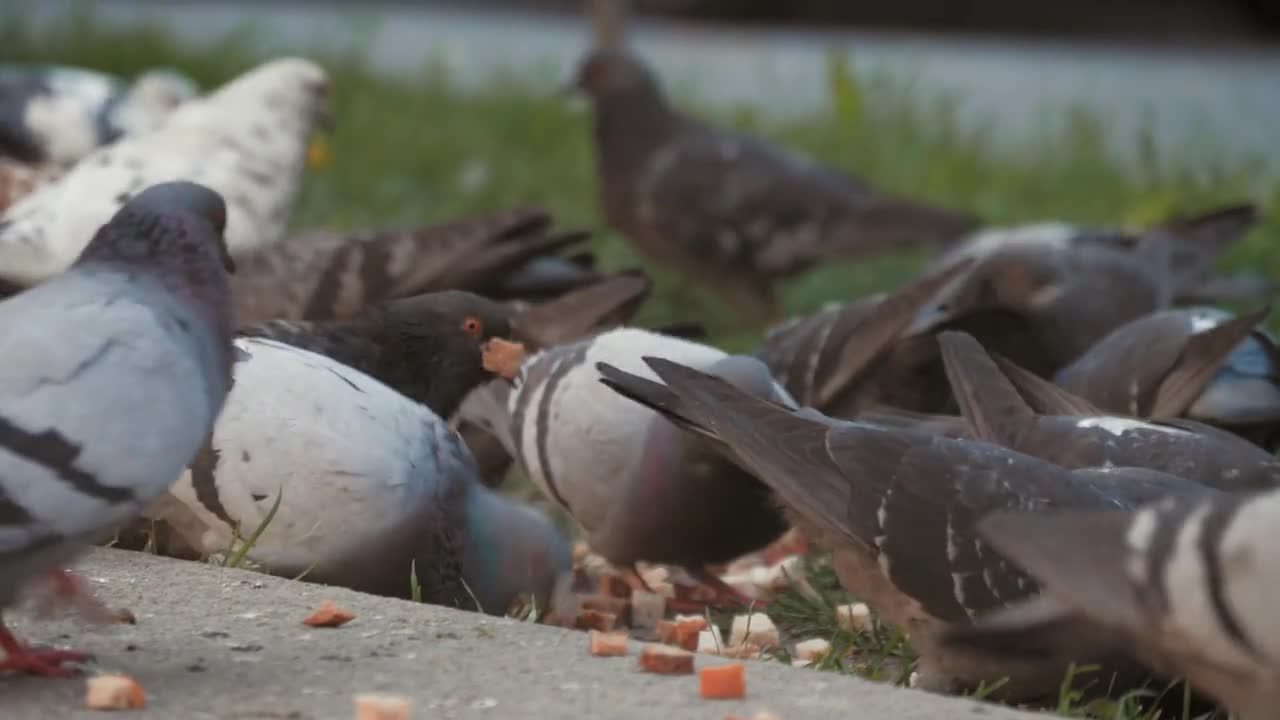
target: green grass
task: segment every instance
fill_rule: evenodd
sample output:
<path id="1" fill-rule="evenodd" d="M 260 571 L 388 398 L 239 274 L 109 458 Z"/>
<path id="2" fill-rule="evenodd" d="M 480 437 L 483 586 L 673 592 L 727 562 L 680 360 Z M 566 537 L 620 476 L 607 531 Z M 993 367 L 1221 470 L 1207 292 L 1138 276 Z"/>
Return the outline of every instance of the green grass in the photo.
<path id="1" fill-rule="evenodd" d="M 1134 225 L 1247 197 L 1263 201 L 1268 221 L 1226 260 L 1229 266 L 1254 266 L 1280 275 L 1280 223 L 1273 215 L 1280 197 L 1280 182 L 1259 160 L 1227 159 L 1210 138 L 1188 138 L 1176 155 L 1157 155 L 1149 131 L 1132 138 L 1108 138 L 1106 119 L 1081 110 L 1046 119 L 1045 130 L 1032 137 L 997 142 L 987 130 L 961 130 L 955 119 L 955 99 L 921 92 L 910 80 L 833 61 L 828 69 L 829 109 L 805 117 L 775 121 L 752 107 L 706 107 L 691 99 L 692 92 L 676 92 L 677 103 L 703 116 L 768 137 L 865 176 L 881 187 L 971 210 L 996 223 L 1053 219 Z M 595 246 L 608 269 L 643 263 L 603 224 L 596 198 L 588 113 L 554 93 L 556 78 L 545 66 L 497 71 L 479 90 L 462 92 L 439 62 L 427 59 L 417 72 L 388 77 L 372 71 L 360 47 L 370 23 L 354 23 L 350 37 L 319 39 L 310 56 L 327 66 L 334 79 L 338 123 L 330 166 L 308 179 L 294 224 L 354 227 L 433 221 L 507 205 L 537 203 L 554 210 L 561 223 L 595 230 Z M 237 74 L 265 57 L 260 49 L 270 29 L 248 25 L 204 47 L 183 47 L 159 27 L 103 28 L 87 10 L 37 32 L 21 20 L 20 8 L 0 15 L 0 44 L 7 60 L 77 64 L 130 75 L 155 64 L 179 67 L 208 88 Z M 891 257 L 827 267 L 791 282 L 783 295 L 787 309 L 800 312 L 832 299 L 851 298 L 898 283 L 918 265 L 920 257 Z M 734 319 L 711 295 L 660 271 L 654 298 L 643 311 L 641 321 L 704 319 L 717 341 L 735 349 L 752 345 L 761 329 Z M 1127 164 L 1113 156 L 1106 141 L 1132 145 L 1141 161 Z M 670 77 L 668 85 L 680 89 L 688 85 Z M 465 176 L 484 178 L 478 185 L 462 181 Z"/>

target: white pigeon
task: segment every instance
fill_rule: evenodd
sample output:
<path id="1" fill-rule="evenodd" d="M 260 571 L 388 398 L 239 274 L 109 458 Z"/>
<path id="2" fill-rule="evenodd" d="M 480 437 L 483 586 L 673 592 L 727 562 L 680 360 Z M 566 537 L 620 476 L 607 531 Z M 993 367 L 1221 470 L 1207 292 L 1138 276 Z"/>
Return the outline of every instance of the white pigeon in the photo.
<path id="1" fill-rule="evenodd" d="M 79 550 L 137 514 L 177 479 L 195 454 L 220 411 L 230 385 L 232 315 L 227 272 L 231 263 L 221 236 L 226 208 L 216 193 L 192 183 L 168 183 L 146 189 L 122 208 L 95 236 L 69 271 L 0 303 L 0 342 L 9 354 L 0 372 L 0 609 L 12 603 L 25 584 L 71 560 Z M 16 642 L 0 622 L 0 644 L 8 654 L 0 669 L 64 675 L 61 663 L 82 657 L 72 651 L 33 651 Z"/>
<path id="2" fill-rule="evenodd" d="M 794 407 L 793 398 L 776 382 L 762 362 L 692 341 L 636 328 L 620 328 L 539 353 L 524 363 L 506 399 L 499 384 L 491 383 L 472 395 L 459 411 L 459 418 L 489 430 L 501 441 L 537 488 L 579 522 L 593 551 L 622 568 L 644 561 L 679 565 L 713 589 L 725 601 L 745 599 L 706 570 L 707 565 L 722 563 L 765 546 L 788 528 L 763 487 L 718 455 L 715 449 L 685 433 L 653 411 L 602 384 L 598 364 L 604 363 L 648 379 L 657 378 L 642 361 L 643 356 L 661 356 L 712 372 L 755 395 Z"/>
<path id="3" fill-rule="evenodd" d="M 307 59 L 287 58 L 269 61 L 230 81 L 208 95 L 183 104 L 155 131 L 124 139 L 90 153 L 67 174 L 15 203 L 0 218 L 0 277 L 14 282 L 35 283 L 57 273 L 73 262 L 87 240 L 130 196 L 155 183 L 184 179 L 202 184 L 223 195 L 228 211 L 225 238 L 233 255 L 273 243 L 282 237 L 289 223 L 304 171 L 307 145 L 314 123 L 328 121 L 328 80 L 325 71 Z"/>
<path id="4" fill-rule="evenodd" d="M 545 516 L 481 485 L 474 461 L 460 437 L 435 413 L 369 376 L 328 357 L 270 339 L 241 337 L 235 340 L 234 386 L 209 442 L 168 495 L 148 510 L 150 516 L 165 521 L 200 553 L 224 553 L 264 526 L 246 557 L 271 572 L 391 596 L 409 597 L 411 573 L 416 573 L 425 601 L 471 608 L 473 599 L 484 612 L 503 614 L 514 597 L 527 592 L 538 596 L 544 609 L 556 580 L 571 567 L 567 542 Z M 277 512 L 263 525 L 278 498 Z"/>

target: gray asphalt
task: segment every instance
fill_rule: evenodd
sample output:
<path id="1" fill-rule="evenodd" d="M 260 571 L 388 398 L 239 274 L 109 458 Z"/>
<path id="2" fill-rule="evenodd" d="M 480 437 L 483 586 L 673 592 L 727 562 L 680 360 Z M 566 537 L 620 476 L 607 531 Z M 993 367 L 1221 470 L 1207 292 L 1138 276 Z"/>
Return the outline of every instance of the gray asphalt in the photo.
<path id="1" fill-rule="evenodd" d="M 747 30 L 653 22 L 635 23 L 634 43 L 670 82 L 679 82 L 710 101 L 751 103 L 769 113 L 809 112 L 825 103 L 825 67 L 829 50 L 845 52 L 860 66 L 914 81 L 921 90 L 946 92 L 960 98 L 959 120 L 972 126 L 991 122 L 998 138 L 1017 139 L 1063 122 L 1065 108 L 1082 105 L 1103 113 L 1118 153 L 1131 150 L 1137 129 L 1154 122 L 1156 146 L 1257 156 L 1273 160 L 1280 156 L 1280 48 L 1239 50 L 1163 48 L 951 37 L 860 31 Z M 207 42 L 244 23 L 257 24 L 264 42 L 277 49 L 302 50 L 320 43 L 366 42 L 373 64 L 396 72 L 420 68 L 425 57 L 442 58 L 462 86 L 483 81 L 496 69 L 542 67 L 550 77 L 563 77 L 589 41 L 584 26 L 576 18 L 505 11 L 476 12 L 449 8 L 361 3 L 165 2 L 161 0 L 101 0 L 93 5 L 101 21 L 124 24 L 144 21 L 167 24 L 189 43 Z M 39 22 L 62 16 L 77 0 L 43 0 L 32 4 L 30 16 Z"/>
<path id="2" fill-rule="evenodd" d="M 79 565 L 98 596 L 112 607 L 128 607 L 138 619 L 137 625 L 88 625 L 68 620 L 38 621 L 14 614 L 14 629 L 33 641 L 73 645 L 96 655 L 96 670 L 129 674 L 142 685 L 149 701 L 145 710 L 126 713 L 123 717 L 240 720 L 322 720 L 353 717 L 353 695 L 369 692 L 403 695 L 413 700 L 413 718 L 518 718 L 525 720 L 604 717 L 616 720 L 721 720 L 727 712 L 752 714 L 766 708 L 783 720 L 965 720 L 1029 720 L 1037 715 L 764 661 L 747 663 L 747 698 L 740 702 L 699 700 L 694 676 L 656 676 L 636 670 L 636 643 L 629 658 L 588 657 L 583 633 L 386 598 L 234 570 L 116 550 L 97 549 Z M 60 679 L 0 676 L 0 715 L 9 720 L 104 717 L 83 708 L 84 678 Z M 300 621 L 325 598 L 353 610 L 357 619 L 338 629 L 310 629 Z M 699 666 L 723 661 L 698 655 Z"/>

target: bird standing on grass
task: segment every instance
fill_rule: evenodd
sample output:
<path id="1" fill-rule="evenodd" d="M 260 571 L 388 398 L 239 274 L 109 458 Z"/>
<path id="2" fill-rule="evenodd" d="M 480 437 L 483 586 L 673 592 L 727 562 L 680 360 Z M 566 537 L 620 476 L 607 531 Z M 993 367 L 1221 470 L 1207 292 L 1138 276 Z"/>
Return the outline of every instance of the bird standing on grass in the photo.
<path id="1" fill-rule="evenodd" d="M 946 245 L 977 225 L 977 220 L 967 214 L 888 194 L 845 172 L 819 164 L 746 135 L 706 124 L 684 115 L 670 105 L 650 70 L 622 44 L 616 2 L 595 2 L 596 46 L 579 64 L 573 83 L 592 103 L 599 192 L 606 220 L 639 250 L 661 264 L 676 268 L 717 292 L 743 317 L 781 319 L 773 286 L 776 280 L 808 269 L 827 258 L 859 255 L 929 245 Z"/>
<path id="2" fill-rule="evenodd" d="M 135 515 L 173 483 L 194 456 L 220 412 L 230 386 L 233 320 L 227 274 L 232 267 L 223 236 L 227 209 L 217 193 L 193 183 L 164 183 L 143 190 L 110 218 L 66 272 L 0 303 L 0 343 L 10 356 L 0 369 L 0 607 L 12 604 L 25 583 L 72 560 L 80 551 Z M 0 624 L 0 642 L 6 653 L 0 668 L 54 675 L 66 674 L 63 663 L 85 658 L 81 652 L 25 648 Z"/>

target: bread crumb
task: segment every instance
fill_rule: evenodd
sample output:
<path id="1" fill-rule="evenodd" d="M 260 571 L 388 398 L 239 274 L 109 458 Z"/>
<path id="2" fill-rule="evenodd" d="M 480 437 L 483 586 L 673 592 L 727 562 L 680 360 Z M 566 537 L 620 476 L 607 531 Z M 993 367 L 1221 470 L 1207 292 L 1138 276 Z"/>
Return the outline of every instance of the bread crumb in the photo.
<path id="1" fill-rule="evenodd" d="M 589 652 L 592 656 L 607 657 L 624 656 L 627 652 L 628 635 L 624 632 L 602 632 L 591 629 L 588 633 L 589 647 Z"/>
<path id="2" fill-rule="evenodd" d="M 332 601 L 325 599 L 308 617 L 303 620 L 304 624 L 314 627 L 338 627 L 354 619 L 355 615 L 351 611 L 336 605 Z"/>
<path id="3" fill-rule="evenodd" d="M 656 628 L 660 621 L 666 616 L 666 599 L 659 594 L 638 590 L 633 590 L 630 595 L 631 615 L 631 622 L 633 626 L 641 628 Z"/>
<path id="4" fill-rule="evenodd" d="M 729 645 L 736 646 L 750 643 L 760 648 L 779 646 L 779 632 L 772 620 L 765 613 L 753 613 L 735 616 L 732 621 Z"/>
<path id="5" fill-rule="evenodd" d="M 916 688 L 919 686 L 920 676 L 918 672 L 914 671 L 909 675 L 908 682 L 908 688 Z"/>
<path id="6" fill-rule="evenodd" d="M 600 593 L 610 596 L 620 598 L 630 598 L 633 588 L 624 577 L 615 573 L 607 573 L 600 576 L 598 580 L 598 588 Z"/>
<path id="7" fill-rule="evenodd" d="M 581 611 L 576 620 L 576 626 L 580 629 L 593 630 L 603 632 L 609 632 L 615 627 L 617 618 L 615 614 L 591 609 Z"/>
<path id="8" fill-rule="evenodd" d="M 642 671 L 661 674 L 692 674 L 694 670 L 694 655 L 682 649 L 655 643 L 645 644 L 640 657 L 639 665 Z"/>
<path id="9" fill-rule="evenodd" d="M 137 709 L 145 707 L 145 696 L 139 684 L 130 677 L 120 674 L 103 674 L 86 679 L 86 705 L 89 709 L 100 710 L 114 710 Z"/>
<path id="10" fill-rule="evenodd" d="M 745 667 L 739 663 L 731 663 L 723 665 L 704 667 L 699 670 L 699 693 L 701 697 L 708 699 L 739 699 L 745 697 Z"/>
<path id="11" fill-rule="evenodd" d="M 795 647 L 795 657 L 803 660 L 814 661 L 826 655 L 830 650 L 830 642 L 823 638 L 814 638 L 797 643 Z"/>
<path id="12" fill-rule="evenodd" d="M 813 664 L 813 660 L 802 659 L 798 658 L 793 658 L 790 664 L 794 667 L 800 668 L 807 667 Z"/>
<path id="13" fill-rule="evenodd" d="M 838 627 L 857 632 L 868 632 L 872 630 L 873 624 L 871 613 L 867 605 L 863 603 L 854 603 L 845 605 L 837 606 L 835 610 L 835 620 Z"/>
<path id="14" fill-rule="evenodd" d="M 355 720 L 408 720 L 410 716 L 410 701 L 405 697 L 371 694 L 362 694 L 354 696 L 355 710 Z"/>

